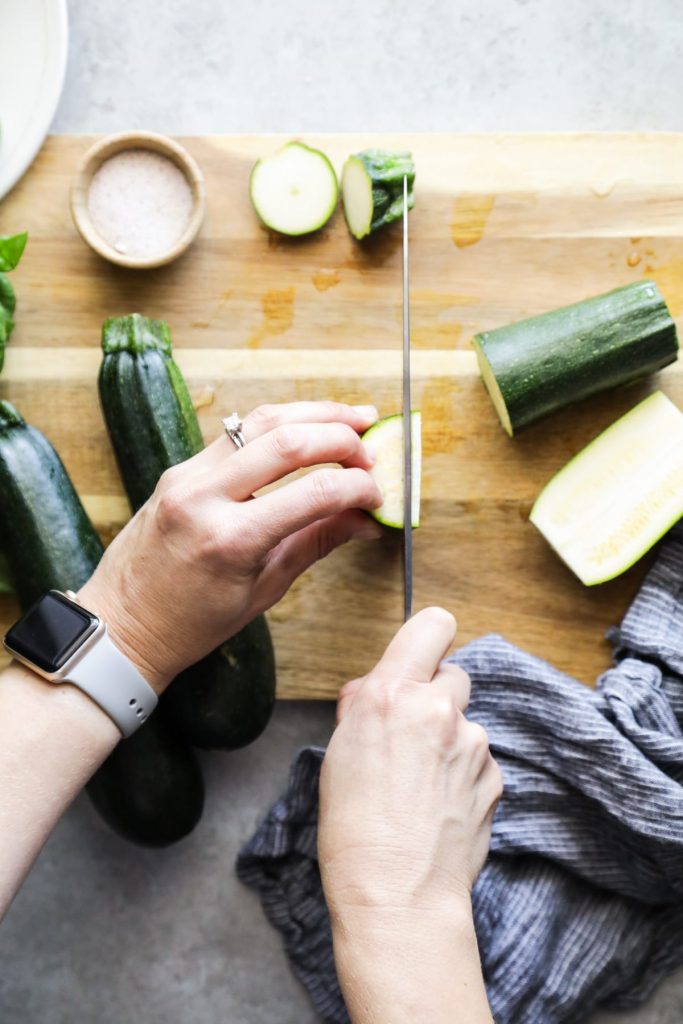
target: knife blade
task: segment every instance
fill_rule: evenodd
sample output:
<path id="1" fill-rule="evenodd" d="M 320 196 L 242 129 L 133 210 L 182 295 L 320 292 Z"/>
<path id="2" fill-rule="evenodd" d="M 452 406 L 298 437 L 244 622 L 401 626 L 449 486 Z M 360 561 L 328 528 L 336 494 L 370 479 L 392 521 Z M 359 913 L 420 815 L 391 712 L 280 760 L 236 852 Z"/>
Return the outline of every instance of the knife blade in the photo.
<path id="1" fill-rule="evenodd" d="M 408 178 L 404 175 L 403 184 L 403 395 L 402 399 L 403 419 L 404 518 L 403 547 L 403 576 L 404 622 L 412 616 L 413 596 L 412 489 L 412 441 L 411 408 L 410 323 L 409 288 L 409 247 L 408 224 Z"/>

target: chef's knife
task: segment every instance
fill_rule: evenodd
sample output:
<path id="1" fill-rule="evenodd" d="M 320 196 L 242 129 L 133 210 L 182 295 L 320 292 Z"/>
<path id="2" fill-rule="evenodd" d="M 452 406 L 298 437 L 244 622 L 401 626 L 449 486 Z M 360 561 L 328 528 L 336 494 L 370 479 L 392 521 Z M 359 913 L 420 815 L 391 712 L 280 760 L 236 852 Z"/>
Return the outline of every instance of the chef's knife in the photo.
<path id="1" fill-rule="evenodd" d="M 411 394 L 410 336 L 409 279 L 408 216 L 408 178 L 404 175 L 403 186 L 403 403 L 403 428 L 404 448 L 403 452 L 404 480 L 404 558 L 403 562 L 404 602 L 404 622 L 412 616 L 413 590 L 412 500 L 412 449 Z"/>

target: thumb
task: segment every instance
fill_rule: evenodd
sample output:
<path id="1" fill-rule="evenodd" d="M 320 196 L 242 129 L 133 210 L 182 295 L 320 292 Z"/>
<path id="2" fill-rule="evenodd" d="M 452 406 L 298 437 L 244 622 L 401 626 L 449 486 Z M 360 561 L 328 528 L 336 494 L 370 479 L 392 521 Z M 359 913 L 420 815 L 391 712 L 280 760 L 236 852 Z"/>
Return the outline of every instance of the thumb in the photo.
<path id="1" fill-rule="evenodd" d="M 430 607 L 420 611 L 405 623 L 390 642 L 368 681 L 369 686 L 372 678 L 409 680 L 418 683 L 430 682 L 455 639 L 456 631 L 456 620 L 451 613 L 440 607 Z"/>

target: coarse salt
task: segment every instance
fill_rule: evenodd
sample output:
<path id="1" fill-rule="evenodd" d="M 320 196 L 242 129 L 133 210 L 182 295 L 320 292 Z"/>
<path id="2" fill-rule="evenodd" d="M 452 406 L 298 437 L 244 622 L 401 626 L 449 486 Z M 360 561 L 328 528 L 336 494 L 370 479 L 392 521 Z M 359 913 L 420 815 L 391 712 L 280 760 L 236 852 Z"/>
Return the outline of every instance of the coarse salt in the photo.
<path id="1" fill-rule="evenodd" d="M 129 149 L 106 159 L 93 176 L 88 193 L 88 207 L 93 226 L 102 239 L 120 253 L 135 259 L 150 259 L 164 255 L 178 242 L 189 224 L 193 207 L 193 195 L 187 179 L 181 170 L 166 156 L 144 149 Z"/>

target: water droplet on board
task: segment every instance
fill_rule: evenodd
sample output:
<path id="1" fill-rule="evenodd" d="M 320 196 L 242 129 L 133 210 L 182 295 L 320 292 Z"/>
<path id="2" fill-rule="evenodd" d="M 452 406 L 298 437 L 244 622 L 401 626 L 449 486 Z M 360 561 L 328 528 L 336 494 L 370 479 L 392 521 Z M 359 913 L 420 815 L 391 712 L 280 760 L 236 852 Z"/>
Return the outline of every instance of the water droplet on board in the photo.
<path id="1" fill-rule="evenodd" d="M 612 182 L 597 182 L 590 186 L 594 195 L 599 198 L 605 198 L 609 196 L 615 187 L 615 182 L 611 181 Z"/>
<path id="2" fill-rule="evenodd" d="M 476 244 L 484 234 L 489 217 L 493 209 L 496 199 L 496 195 L 462 195 L 455 200 L 451 225 L 451 237 L 455 246 L 462 248 Z"/>
<path id="3" fill-rule="evenodd" d="M 320 292 L 324 292 L 338 284 L 340 280 L 340 275 L 337 270 L 329 269 L 321 269 L 312 275 L 312 281 L 316 289 Z"/>
<path id="4" fill-rule="evenodd" d="M 192 403 L 195 410 L 198 410 L 209 406 L 214 402 L 215 396 L 215 389 L 212 385 L 207 385 L 193 398 Z"/>

